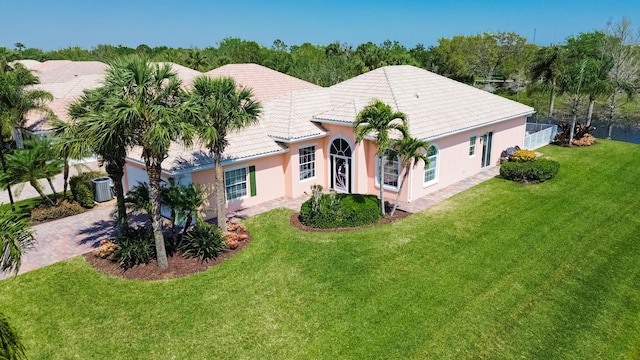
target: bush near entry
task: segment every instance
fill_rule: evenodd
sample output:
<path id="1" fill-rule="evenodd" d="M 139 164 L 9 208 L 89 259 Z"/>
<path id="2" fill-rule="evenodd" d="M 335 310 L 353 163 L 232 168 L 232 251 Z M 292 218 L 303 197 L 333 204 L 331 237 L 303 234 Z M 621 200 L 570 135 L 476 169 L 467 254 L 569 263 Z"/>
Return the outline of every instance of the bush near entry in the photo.
<path id="1" fill-rule="evenodd" d="M 313 197 L 302 204 L 299 217 L 302 224 L 310 227 L 327 229 L 332 228 L 354 227 L 371 224 L 378 222 L 381 216 L 378 198 L 374 195 L 354 194 L 340 194 L 334 193 L 322 194 L 314 190 Z"/>

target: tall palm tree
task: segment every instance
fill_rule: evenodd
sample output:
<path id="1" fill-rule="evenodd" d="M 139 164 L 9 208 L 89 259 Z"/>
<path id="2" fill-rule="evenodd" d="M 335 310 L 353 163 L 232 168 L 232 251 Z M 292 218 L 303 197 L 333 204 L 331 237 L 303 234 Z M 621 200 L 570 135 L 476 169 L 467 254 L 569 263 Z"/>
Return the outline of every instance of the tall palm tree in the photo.
<path id="1" fill-rule="evenodd" d="M 129 57 L 114 61 L 107 73 L 104 84 L 107 99 L 103 119 L 112 122 L 113 128 L 119 128 L 129 137 L 130 145 L 141 148 L 149 180 L 151 207 L 151 219 L 154 236 L 158 266 L 162 269 L 168 268 L 168 264 L 162 227 L 160 183 L 161 179 L 162 163 L 168 155 L 169 147 L 173 141 L 181 141 L 184 146 L 191 146 L 195 128 L 186 121 L 188 110 L 184 109 L 183 94 L 180 81 L 169 65 L 151 64 L 146 57 Z"/>
<path id="2" fill-rule="evenodd" d="M 391 216 L 393 216 L 397 208 L 399 200 L 402 190 L 411 168 L 415 168 L 422 160 L 427 168 L 430 162 L 426 152 L 429 146 L 428 142 L 408 136 L 394 142 L 392 148 L 393 153 L 399 157 L 401 166 L 403 169 L 403 174 L 393 207 L 390 213 Z"/>
<path id="3" fill-rule="evenodd" d="M 215 172 L 214 178 L 216 199 L 217 219 L 218 224 L 222 230 L 226 232 L 226 195 L 224 183 L 224 172 L 221 159 L 228 144 L 228 136 L 231 132 L 239 130 L 257 122 L 261 111 L 261 104 L 253 98 L 253 93 L 251 89 L 246 87 L 238 88 L 232 77 L 212 78 L 202 76 L 195 79 L 190 97 L 191 101 L 195 106 L 201 121 L 198 127 L 199 136 L 214 158 Z"/>
<path id="4" fill-rule="evenodd" d="M 403 112 L 393 112 L 390 106 L 379 100 L 375 99 L 368 105 L 361 110 L 353 123 L 353 128 L 355 135 L 358 144 L 368 136 L 374 136 L 374 142 L 378 147 L 376 154 L 381 160 L 392 145 L 392 139 L 389 133 L 397 132 L 400 137 L 404 137 L 408 136 L 407 117 Z M 385 215 L 384 196 L 383 161 L 379 161 L 378 170 L 378 177 L 380 192 L 381 212 L 383 216 Z"/>
<path id="5" fill-rule="evenodd" d="M 562 66 L 564 59 L 564 53 L 562 47 L 555 45 L 545 47 L 541 47 L 538 51 L 532 65 L 530 72 L 530 77 L 534 84 L 537 82 L 542 85 L 542 88 L 549 91 L 549 106 L 547 115 L 549 119 L 553 117 L 555 100 L 558 90 L 558 83 L 562 70 Z"/>
<path id="6" fill-rule="evenodd" d="M 88 153 L 97 155 L 101 164 L 105 166 L 106 172 L 113 181 L 116 198 L 117 220 L 118 225 L 122 230 L 127 224 L 127 216 L 124 191 L 122 183 L 127 152 L 133 141 L 132 128 L 122 127 L 119 121 L 115 121 L 110 115 L 109 101 L 110 89 L 104 87 L 87 91 L 76 101 L 69 106 L 69 114 L 73 122 L 69 124 L 57 123 L 56 132 L 63 134 L 60 146 L 75 158 L 88 156 Z"/>
<path id="7" fill-rule="evenodd" d="M 590 62 L 588 58 L 582 58 L 579 63 L 572 64 L 565 69 L 560 77 L 559 86 L 560 90 L 568 94 L 569 98 L 569 104 L 572 118 L 568 145 L 572 147 L 572 143 L 576 127 L 578 110 L 585 93 L 584 87 L 585 71 Z"/>
<path id="8" fill-rule="evenodd" d="M 5 64 L 0 64 L 0 99 L 0 163 L 3 167 L 3 171 L 6 171 L 5 155 L 10 149 L 9 145 L 13 139 L 14 130 L 23 126 L 25 121 L 25 115 L 30 111 L 37 110 L 45 114 L 50 117 L 54 117 L 52 113 L 46 106 L 46 103 L 53 99 L 52 95 L 45 91 L 30 88 L 30 86 L 39 83 L 38 78 L 20 64 L 12 66 Z M 6 187 L 12 207 L 14 202 L 10 187 Z"/>
<path id="9" fill-rule="evenodd" d="M 0 212 L 0 272 L 9 272 L 18 273 L 21 263 L 21 257 L 23 252 L 33 248 L 35 241 L 33 234 L 26 221 L 15 214 L 7 212 Z M 21 359 L 26 358 L 24 345 L 21 340 L 4 315 L 0 312 L 0 359 Z"/>

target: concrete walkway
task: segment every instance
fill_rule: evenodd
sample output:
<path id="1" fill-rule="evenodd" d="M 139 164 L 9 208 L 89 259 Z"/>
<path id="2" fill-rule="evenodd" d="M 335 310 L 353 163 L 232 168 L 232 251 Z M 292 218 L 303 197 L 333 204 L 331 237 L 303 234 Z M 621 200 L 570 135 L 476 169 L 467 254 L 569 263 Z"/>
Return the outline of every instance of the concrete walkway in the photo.
<path id="1" fill-rule="evenodd" d="M 35 249 L 24 254 L 20 274 L 86 253 L 98 247 L 101 239 L 113 237 L 114 222 L 110 215 L 115 205 L 115 200 L 99 205 L 99 207 L 82 214 L 34 226 L 37 243 Z M 421 211 L 454 195 L 496 176 L 499 172 L 499 167 L 493 167 L 452 185 L 409 203 L 398 204 L 400 209 L 413 213 Z M 294 199 L 284 198 L 276 199 L 268 203 L 246 209 L 230 214 L 230 218 L 237 218 L 241 219 L 274 209 L 284 207 L 299 211 L 301 204 L 309 197 L 305 195 Z M 6 274 L 0 273 L 0 279 L 10 277 Z"/>

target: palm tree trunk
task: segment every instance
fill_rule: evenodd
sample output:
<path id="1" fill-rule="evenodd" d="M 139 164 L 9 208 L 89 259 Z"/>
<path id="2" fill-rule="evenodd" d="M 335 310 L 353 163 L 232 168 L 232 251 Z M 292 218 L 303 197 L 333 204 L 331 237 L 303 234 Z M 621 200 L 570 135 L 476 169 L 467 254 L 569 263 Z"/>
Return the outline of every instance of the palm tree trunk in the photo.
<path id="1" fill-rule="evenodd" d="M 577 114 L 574 112 L 572 119 L 572 121 L 570 131 L 569 146 L 572 146 L 573 139 L 574 137 L 575 129 L 577 118 Z"/>
<path id="2" fill-rule="evenodd" d="M 592 98 L 592 96 L 589 100 L 589 105 L 588 109 L 587 118 L 586 124 L 587 128 L 591 126 L 593 111 L 595 102 L 595 98 Z"/>
<path id="3" fill-rule="evenodd" d="M 4 142 L 1 138 L 0 140 L 1 144 L 0 145 L 0 159 L 2 164 L 3 170 L 6 174 L 7 167 L 6 169 L 6 163 L 4 155 Z M 14 201 L 11 189 L 10 190 L 10 185 L 7 185 L 7 190 L 12 210 L 13 211 L 15 212 L 15 208 Z"/>
<path id="4" fill-rule="evenodd" d="M 608 124 L 607 136 L 606 137 L 607 140 L 611 140 L 612 138 L 612 134 L 613 124 L 614 123 L 610 122 Z"/>
<path id="5" fill-rule="evenodd" d="M 383 155 L 380 155 L 379 160 L 379 170 L 378 168 L 379 180 L 380 196 L 381 212 L 382 216 L 385 216 L 386 212 L 385 212 L 384 191 L 384 182 L 383 169 L 384 171 L 383 162 Z"/>
<path id="6" fill-rule="evenodd" d="M 128 225 L 124 191 L 122 180 L 124 176 L 123 169 L 124 165 L 108 162 L 105 167 L 108 174 L 113 181 L 114 185 L 114 189 L 117 201 L 116 205 L 118 217 L 117 221 L 120 231 L 124 230 L 124 228 Z"/>
<path id="7" fill-rule="evenodd" d="M 394 205 L 390 213 L 391 216 L 393 216 L 397 208 L 402 190 L 409 173 L 410 167 L 406 167 L 405 169 L 405 173 L 403 175 L 394 204 Z"/>
<path id="8" fill-rule="evenodd" d="M 39 184 L 37 179 L 30 179 L 29 182 L 32 187 L 36 190 L 43 200 L 44 201 L 50 205 L 54 205 L 54 204 L 51 200 L 51 199 L 46 196 L 43 191 L 40 184 Z"/>
<path id="9" fill-rule="evenodd" d="M 47 180 L 50 187 L 52 191 L 54 196 L 54 200 L 58 201 L 57 200 L 58 196 L 55 190 L 54 186 L 50 177 L 47 177 Z"/>
<path id="10" fill-rule="evenodd" d="M 226 220 L 226 194 L 224 184 L 224 173 L 222 163 L 222 154 L 214 154 L 215 168 L 214 178 L 216 198 L 217 220 L 218 226 L 222 229 L 223 233 L 227 231 Z"/>
<path id="11" fill-rule="evenodd" d="M 68 157 L 65 156 L 64 160 L 63 177 L 63 199 L 65 199 L 66 201 L 67 195 L 68 183 L 70 167 Z"/>
<path id="12" fill-rule="evenodd" d="M 554 106 L 556 93 L 555 90 L 555 86 L 552 86 L 550 94 L 550 102 L 548 112 L 548 118 L 552 118 L 553 116 Z"/>
<path id="13" fill-rule="evenodd" d="M 151 204 L 151 211 L 150 216 L 154 237 L 158 267 L 161 269 L 165 269 L 168 267 L 168 263 L 163 233 L 162 230 L 161 203 L 160 183 L 161 177 L 161 167 L 160 162 L 155 159 L 147 159 L 146 166 L 149 179 L 150 192 L 149 196 Z"/>

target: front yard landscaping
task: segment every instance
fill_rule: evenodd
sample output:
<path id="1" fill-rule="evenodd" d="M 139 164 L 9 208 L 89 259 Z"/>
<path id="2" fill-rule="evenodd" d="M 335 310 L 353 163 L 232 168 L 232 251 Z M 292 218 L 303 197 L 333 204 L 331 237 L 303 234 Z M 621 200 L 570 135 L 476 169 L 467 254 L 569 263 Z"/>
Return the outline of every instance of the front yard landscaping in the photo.
<path id="1" fill-rule="evenodd" d="M 582 148 L 543 147 L 539 151 L 562 165 L 555 179 L 539 184 L 522 184 L 494 178 L 432 208 L 390 224 L 347 232 L 305 232 L 290 226 L 291 210 L 278 209 L 244 221 L 253 239 L 242 252 L 203 273 L 175 279 L 155 281 L 127 280 L 106 276 L 93 269 L 82 256 L 0 282 L 0 307 L 24 340 L 30 358 L 181 358 L 276 358 L 282 359 L 341 358 L 442 358 L 637 359 L 640 355 L 640 175 L 640 145 L 603 141 L 594 146 Z"/>

